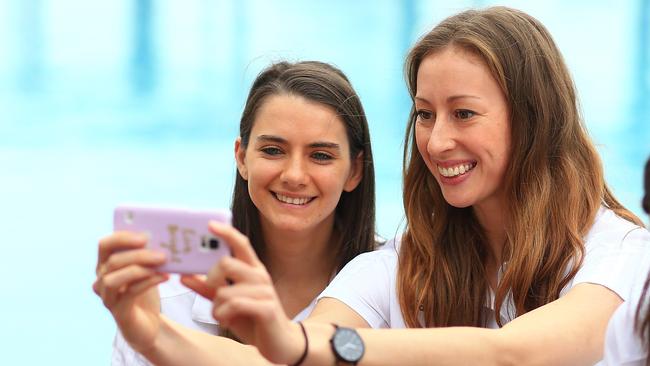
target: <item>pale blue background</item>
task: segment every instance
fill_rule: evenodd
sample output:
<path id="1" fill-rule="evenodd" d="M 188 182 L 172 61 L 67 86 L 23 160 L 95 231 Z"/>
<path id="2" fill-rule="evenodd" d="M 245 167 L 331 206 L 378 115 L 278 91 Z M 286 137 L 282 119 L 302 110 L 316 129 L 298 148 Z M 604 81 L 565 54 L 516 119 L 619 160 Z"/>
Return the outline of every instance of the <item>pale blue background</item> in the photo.
<path id="1" fill-rule="evenodd" d="M 416 38 L 444 17 L 470 6 L 491 5 L 492 1 L 303 1 L 97 0 L 0 0 L 0 268 L 0 364 L 108 365 L 114 328 L 109 314 L 91 290 L 98 239 L 111 231 L 111 208 L 123 201 L 206 207 L 228 207 L 234 170 L 232 151 L 245 94 L 256 73 L 271 61 L 317 59 L 338 65 L 348 74 L 364 103 L 370 121 L 377 169 L 379 233 L 392 237 L 402 219 L 400 174 L 402 138 L 409 104 L 402 77 L 403 55 Z M 640 215 L 641 169 L 650 152 L 650 2 L 646 0 L 609 1 L 601 0 L 549 1 L 513 1 L 504 3 L 527 11 L 545 23 L 561 48 L 578 86 L 586 122 L 604 160 L 607 177 L 616 195 L 631 209 Z"/>

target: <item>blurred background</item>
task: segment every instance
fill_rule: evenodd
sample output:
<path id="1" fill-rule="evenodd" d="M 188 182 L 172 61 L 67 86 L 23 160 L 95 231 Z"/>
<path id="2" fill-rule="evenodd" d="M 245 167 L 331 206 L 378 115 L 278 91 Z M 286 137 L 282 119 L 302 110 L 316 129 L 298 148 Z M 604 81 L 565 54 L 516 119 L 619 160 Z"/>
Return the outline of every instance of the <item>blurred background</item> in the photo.
<path id="1" fill-rule="evenodd" d="M 50 364 L 81 365 L 108 364 L 115 327 L 112 318 L 92 291 L 98 239 L 111 231 L 112 208 L 121 201 L 196 207 L 228 207 L 234 175 L 233 142 L 237 135 L 239 118 L 250 83 L 262 68 L 273 61 L 314 59 L 332 63 L 347 73 L 362 99 L 370 122 L 377 170 L 378 233 L 389 238 L 397 232 L 403 219 L 400 182 L 402 141 L 409 103 L 402 74 L 404 55 L 417 38 L 446 16 L 469 7 L 497 4 L 490 1 L 400 1 L 378 0 L 359 1 L 167 0 L 0 0 L 0 304 L 0 342 L 5 364 Z M 547 0 L 543 1 L 507 1 L 499 3 L 524 10 L 542 21 L 553 34 L 575 78 L 587 126 L 601 153 L 608 181 L 619 199 L 639 216 L 643 164 L 650 154 L 650 0 Z"/>

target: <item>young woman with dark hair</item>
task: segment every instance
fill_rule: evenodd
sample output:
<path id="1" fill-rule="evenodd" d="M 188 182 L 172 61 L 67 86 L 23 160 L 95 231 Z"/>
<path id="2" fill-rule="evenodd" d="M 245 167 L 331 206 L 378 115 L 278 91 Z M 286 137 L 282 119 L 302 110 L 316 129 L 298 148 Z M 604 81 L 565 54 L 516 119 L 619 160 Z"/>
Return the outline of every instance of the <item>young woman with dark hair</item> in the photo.
<path id="1" fill-rule="evenodd" d="M 269 270 L 268 280 L 273 283 L 285 313 L 295 320 L 304 319 L 312 310 L 317 296 L 344 265 L 358 254 L 375 248 L 375 201 L 373 160 L 367 121 L 360 101 L 346 76 L 337 68 L 321 62 L 279 62 L 262 71 L 252 85 L 240 122 L 240 133 L 235 143 L 237 174 L 232 202 L 232 223 L 234 228 L 249 238 L 256 253 Z M 100 241 L 97 280 L 93 287 L 113 316 L 120 331 L 114 345 L 113 365 L 154 364 L 197 364 L 177 350 L 184 349 L 191 353 L 199 345 L 205 345 L 218 356 L 213 365 L 250 365 L 267 362 L 254 349 L 215 334 L 228 335 L 210 316 L 211 303 L 180 284 L 177 277 L 165 283 L 169 276 L 155 272 L 155 266 L 164 262 L 164 257 L 145 248 L 144 240 L 135 233 L 116 232 Z M 228 257 L 222 263 L 225 267 L 237 262 Z M 197 280 L 189 277 L 181 280 L 191 285 Z"/>

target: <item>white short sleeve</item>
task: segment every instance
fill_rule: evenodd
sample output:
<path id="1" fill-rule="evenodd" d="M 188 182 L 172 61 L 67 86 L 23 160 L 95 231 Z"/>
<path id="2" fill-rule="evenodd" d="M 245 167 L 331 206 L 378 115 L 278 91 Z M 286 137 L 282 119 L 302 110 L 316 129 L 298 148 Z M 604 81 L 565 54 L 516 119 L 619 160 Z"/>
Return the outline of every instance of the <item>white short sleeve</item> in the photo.
<path id="1" fill-rule="evenodd" d="M 218 326 L 211 316 L 211 307 L 212 303 L 208 300 L 204 299 L 188 288 L 182 285 L 178 275 L 172 275 L 169 280 L 163 283 L 158 286 L 160 297 L 161 314 L 174 321 L 188 328 L 211 334 L 218 334 Z M 131 348 L 118 329 L 113 344 L 113 349 L 111 362 L 112 366 L 147 366 L 152 365 L 146 358 Z"/>
<path id="2" fill-rule="evenodd" d="M 585 238 L 585 256 L 583 264 L 571 282 L 565 289 L 564 293 L 577 284 L 586 282 L 603 285 L 618 294 L 623 300 L 627 300 L 637 293 L 642 286 L 650 268 L 650 234 L 647 230 L 616 216 L 612 210 L 601 209 L 591 230 Z"/>
<path id="3" fill-rule="evenodd" d="M 123 337 L 119 329 L 115 336 L 113 344 L 113 350 L 111 362 L 111 366 L 148 366 L 152 364 L 143 356 L 137 352 L 133 350 Z"/>
<path id="4" fill-rule="evenodd" d="M 605 341 L 604 358 L 599 365 L 606 366 L 645 366 L 648 352 L 645 347 L 634 327 L 636 318 L 636 311 L 640 297 L 636 296 L 621 305 L 615 312 L 608 324 Z"/>
<path id="5" fill-rule="evenodd" d="M 325 290 L 319 295 L 318 299 L 326 297 L 337 299 L 353 309 L 373 328 L 405 328 L 396 293 L 396 276 L 398 260 L 398 246 L 395 245 L 395 241 L 391 240 L 381 248 L 371 252 L 361 254 L 348 263 L 337 275 Z"/>

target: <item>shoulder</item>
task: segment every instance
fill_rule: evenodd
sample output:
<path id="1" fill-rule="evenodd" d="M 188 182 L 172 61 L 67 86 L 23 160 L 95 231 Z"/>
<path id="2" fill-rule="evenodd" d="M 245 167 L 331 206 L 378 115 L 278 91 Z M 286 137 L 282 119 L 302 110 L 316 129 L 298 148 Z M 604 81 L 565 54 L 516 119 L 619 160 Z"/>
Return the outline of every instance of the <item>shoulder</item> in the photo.
<path id="1" fill-rule="evenodd" d="M 362 267 L 371 266 L 375 266 L 383 264 L 391 264 L 391 265 L 397 261 L 398 253 L 400 245 L 400 241 L 399 237 L 397 237 L 386 241 L 379 242 L 375 250 L 360 254 L 351 260 L 344 268 L 342 272 L 347 269 Z"/>
<path id="2" fill-rule="evenodd" d="M 650 234 L 648 230 L 618 216 L 611 210 L 601 206 L 592 226 L 584 239 L 586 249 L 591 249 L 589 247 L 603 245 L 616 246 L 624 244 L 631 245 L 641 245 L 647 247 L 650 245 Z"/>
<path id="3" fill-rule="evenodd" d="M 378 248 L 373 251 L 360 254 L 345 265 L 343 269 L 338 273 L 324 292 L 325 293 L 340 291 L 352 292 L 356 293 L 360 292 L 375 291 L 371 288 L 382 288 L 388 283 L 394 280 L 397 270 L 398 260 L 399 240 L 392 239 L 377 247 Z"/>
<path id="4" fill-rule="evenodd" d="M 336 299 L 345 304 L 365 320 L 370 327 L 376 328 L 394 326 L 398 324 L 396 319 L 400 317 L 399 306 L 396 302 L 395 283 L 398 262 L 399 239 L 392 239 L 379 246 L 374 251 L 360 254 L 347 264 L 335 277 L 326 289 L 319 295 L 319 299 L 326 297 Z"/>
<path id="5" fill-rule="evenodd" d="M 563 291 L 564 293 L 576 285 L 585 282 L 602 285 L 613 291 L 623 300 L 630 299 L 643 283 L 650 268 L 650 234 L 646 229 L 617 216 L 612 210 L 601 208 L 589 232 L 584 238 L 585 255 L 580 268 L 573 279 Z"/>
<path id="6" fill-rule="evenodd" d="M 328 287 L 328 289 L 337 288 L 343 283 L 345 288 L 351 288 L 348 281 L 352 280 L 356 284 L 364 284 L 369 281 L 376 282 L 382 276 L 392 277 L 396 271 L 399 244 L 399 240 L 392 239 L 379 244 L 375 250 L 363 253 L 358 255 L 345 265 L 336 275 Z"/>

